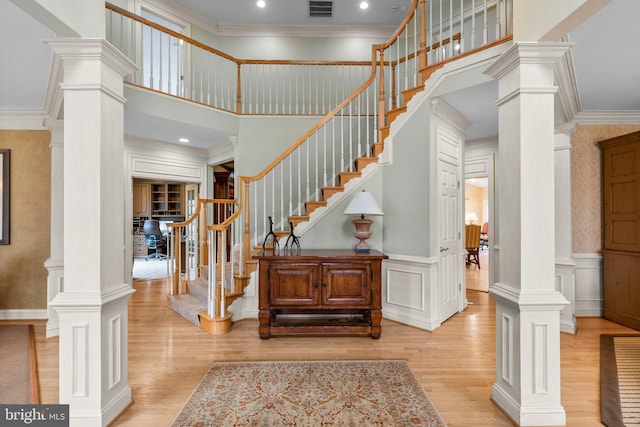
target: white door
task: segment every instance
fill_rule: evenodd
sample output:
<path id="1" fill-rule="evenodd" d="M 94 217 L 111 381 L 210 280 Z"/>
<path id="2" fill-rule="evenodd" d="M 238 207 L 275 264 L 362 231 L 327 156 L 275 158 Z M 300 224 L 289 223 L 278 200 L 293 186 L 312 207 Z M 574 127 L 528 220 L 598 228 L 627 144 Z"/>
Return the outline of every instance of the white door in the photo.
<path id="1" fill-rule="evenodd" d="M 441 311 L 440 322 L 444 321 L 462 309 L 461 299 L 462 289 L 461 283 L 462 257 L 461 232 L 461 200 L 460 177 L 460 164 L 461 142 L 460 138 L 439 128 L 437 132 L 438 152 L 438 161 L 439 233 L 439 246 L 440 256 L 438 273 L 439 277 L 440 313 Z"/>

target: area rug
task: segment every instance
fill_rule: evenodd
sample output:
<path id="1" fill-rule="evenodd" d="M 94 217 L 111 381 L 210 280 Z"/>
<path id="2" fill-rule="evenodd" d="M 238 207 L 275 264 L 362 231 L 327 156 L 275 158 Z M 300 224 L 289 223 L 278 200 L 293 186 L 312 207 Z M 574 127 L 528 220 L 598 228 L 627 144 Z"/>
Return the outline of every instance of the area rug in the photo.
<path id="1" fill-rule="evenodd" d="M 217 362 L 212 366 L 173 422 L 173 426 L 392 426 L 447 426 L 404 360 L 355 361 Z"/>
<path id="2" fill-rule="evenodd" d="M 600 387 L 601 419 L 602 423 L 609 427 L 627 426 L 625 427 L 640 426 L 640 335 L 600 335 Z"/>
<path id="3" fill-rule="evenodd" d="M 33 325 L 29 324 L 13 325 L 2 324 L 0 330 L 0 404 L 39 404 L 39 395 L 35 349 L 35 335 Z"/>
<path id="4" fill-rule="evenodd" d="M 150 260 L 139 259 L 135 259 L 133 265 L 132 277 L 135 279 L 151 280 L 164 278 L 168 277 L 167 266 L 167 260 L 149 259 Z"/>

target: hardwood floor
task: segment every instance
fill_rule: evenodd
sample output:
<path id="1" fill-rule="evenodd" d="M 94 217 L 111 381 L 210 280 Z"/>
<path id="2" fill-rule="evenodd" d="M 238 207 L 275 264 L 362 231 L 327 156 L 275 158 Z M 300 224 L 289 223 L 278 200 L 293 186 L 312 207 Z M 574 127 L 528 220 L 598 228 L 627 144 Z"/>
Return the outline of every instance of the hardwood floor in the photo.
<path id="1" fill-rule="evenodd" d="M 258 321 L 253 319 L 236 322 L 229 334 L 216 337 L 209 336 L 173 312 L 169 307 L 162 281 L 135 281 L 136 292 L 129 302 L 129 383 L 133 391 L 134 404 L 114 422 L 114 426 L 160 426 L 169 425 L 214 360 L 315 360 L 338 359 L 406 359 L 408 363 L 449 426 L 509 426 L 512 422 L 489 400 L 495 375 L 495 305 L 491 296 L 484 292 L 468 291 L 469 308 L 448 320 L 437 331 L 429 332 L 383 319 L 381 340 L 373 340 L 367 337 L 329 336 L 315 337 L 293 336 L 261 340 L 258 335 Z M 604 333 L 628 333 L 638 332 L 599 318 L 579 318 L 577 335 L 561 334 L 562 403 L 567 413 L 567 425 L 574 427 L 600 426 L 599 415 L 599 334 Z M 43 321 L 36 324 L 37 353 L 42 403 L 58 403 L 58 337 L 45 339 L 45 326 Z"/>
<path id="2" fill-rule="evenodd" d="M 469 290 L 473 290 L 485 292 L 489 292 L 489 262 L 488 249 L 481 249 L 479 252 L 479 258 L 480 268 L 473 264 L 465 266 L 466 282 L 466 288 Z"/>

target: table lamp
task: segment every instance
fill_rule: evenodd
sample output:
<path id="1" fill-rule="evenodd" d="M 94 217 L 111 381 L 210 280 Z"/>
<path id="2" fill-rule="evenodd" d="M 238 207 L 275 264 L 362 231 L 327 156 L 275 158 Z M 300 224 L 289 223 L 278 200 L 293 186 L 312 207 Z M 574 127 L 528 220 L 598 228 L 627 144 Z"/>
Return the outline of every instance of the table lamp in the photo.
<path id="1" fill-rule="evenodd" d="M 475 222 L 473 221 L 478 221 L 478 218 L 475 212 L 470 212 L 465 214 L 465 222 L 468 224 L 472 224 Z"/>
<path id="2" fill-rule="evenodd" d="M 360 216 L 352 221 L 355 227 L 355 233 L 354 235 L 359 241 L 355 248 L 356 252 L 367 252 L 371 251 L 365 241 L 371 236 L 370 228 L 373 220 L 369 219 L 365 219 L 365 215 L 383 215 L 383 212 L 371 194 L 363 190 L 363 191 L 357 193 L 346 208 L 344 212 L 345 215 L 356 215 Z"/>

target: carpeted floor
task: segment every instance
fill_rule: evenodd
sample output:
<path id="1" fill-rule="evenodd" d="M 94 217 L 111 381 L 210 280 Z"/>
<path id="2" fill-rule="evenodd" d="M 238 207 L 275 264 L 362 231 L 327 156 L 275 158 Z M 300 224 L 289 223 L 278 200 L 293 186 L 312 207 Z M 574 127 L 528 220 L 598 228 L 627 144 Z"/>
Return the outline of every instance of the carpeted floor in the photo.
<path id="1" fill-rule="evenodd" d="M 640 427 L 640 335 L 600 335 L 600 371 L 601 419 L 602 423 L 609 427 Z"/>
<path id="2" fill-rule="evenodd" d="M 447 426 L 404 360 L 380 360 L 376 361 L 344 361 L 258 362 L 215 362 L 173 422 L 173 426 L 213 425 L 300 426 Z"/>
<path id="3" fill-rule="evenodd" d="M 0 402 L 4 404 L 39 404 L 39 395 L 35 349 L 35 337 L 33 325 L 26 324 L 18 325 L 0 325 Z"/>
<path id="4" fill-rule="evenodd" d="M 167 270 L 167 260 L 150 259 L 147 261 L 143 258 L 141 259 L 135 259 L 133 266 L 133 278 L 138 279 L 159 279 L 168 277 Z"/>

